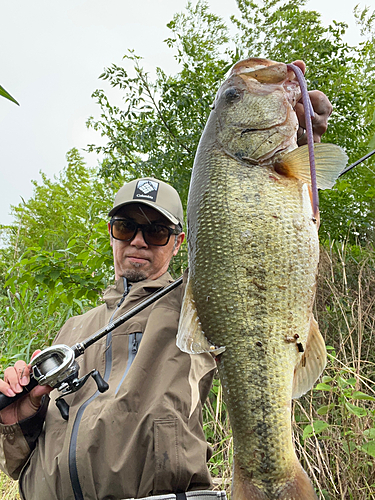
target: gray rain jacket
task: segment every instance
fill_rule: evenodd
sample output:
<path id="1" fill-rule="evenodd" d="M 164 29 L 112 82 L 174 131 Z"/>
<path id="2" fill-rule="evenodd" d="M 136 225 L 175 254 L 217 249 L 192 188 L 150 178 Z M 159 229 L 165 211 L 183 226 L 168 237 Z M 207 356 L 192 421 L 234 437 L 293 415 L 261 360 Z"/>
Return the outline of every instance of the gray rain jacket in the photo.
<path id="1" fill-rule="evenodd" d="M 180 286 L 119 327 L 106 337 L 89 347 L 79 359 L 80 377 L 96 367 L 109 385 L 109 390 L 102 394 L 97 392 L 95 382 L 91 379 L 77 392 L 65 398 L 70 406 L 69 421 L 63 420 L 53 401 L 58 395 L 56 390 L 51 393 L 51 403 L 46 400 L 36 415 L 17 424 L 0 426 L 0 465 L 5 472 L 16 480 L 19 476 L 21 498 L 29 500 L 84 500 L 136 498 L 167 493 L 211 488 L 212 484 L 206 463 L 212 454 L 202 431 L 202 406 L 209 392 L 215 367 L 211 354 L 193 355 L 182 353 L 176 346 L 176 333 L 179 319 L 183 290 Z M 148 280 L 133 284 L 128 295 L 124 291 L 125 280 L 121 279 L 106 291 L 104 297 L 105 303 L 81 316 L 69 319 L 55 339 L 55 343 L 62 343 L 70 346 L 88 337 L 111 320 L 131 308 L 157 289 L 173 281 L 167 272 L 157 280 Z"/>

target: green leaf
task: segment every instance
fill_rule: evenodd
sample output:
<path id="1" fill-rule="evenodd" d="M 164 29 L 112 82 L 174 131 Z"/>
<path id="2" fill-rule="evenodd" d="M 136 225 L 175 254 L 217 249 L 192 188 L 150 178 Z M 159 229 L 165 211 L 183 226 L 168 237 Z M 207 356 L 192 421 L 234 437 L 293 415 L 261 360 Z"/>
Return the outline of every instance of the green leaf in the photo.
<path id="1" fill-rule="evenodd" d="M 373 457 L 375 458 L 375 440 L 372 440 L 362 445 L 361 450 Z"/>
<path id="2" fill-rule="evenodd" d="M 15 281 L 17 280 L 17 276 L 15 275 L 12 276 L 5 281 L 4 286 L 5 287 L 12 286 Z"/>
<path id="3" fill-rule="evenodd" d="M 363 435 L 367 437 L 369 439 L 375 439 L 375 428 L 369 428 L 371 429 L 366 429 L 363 433 Z"/>
<path id="4" fill-rule="evenodd" d="M 325 429 L 329 427 L 329 424 L 326 422 L 318 420 L 317 420 L 313 422 L 313 426 L 310 425 L 310 424 L 305 427 L 303 433 L 302 439 L 304 440 L 314 435 L 314 434 L 317 435 L 324 431 Z"/>
<path id="5" fill-rule="evenodd" d="M 339 387 L 343 389 L 344 388 L 348 385 L 348 381 L 342 377 L 340 375 L 337 379 L 337 380 Z"/>
<path id="6" fill-rule="evenodd" d="M 335 348 L 332 346 L 327 345 L 326 347 L 327 351 L 335 351 Z"/>
<path id="7" fill-rule="evenodd" d="M 361 408 L 350 403 L 346 402 L 345 405 L 349 412 L 355 415 L 360 418 L 367 415 L 367 410 L 363 408 Z"/>
<path id="8" fill-rule="evenodd" d="M 353 391 L 353 389 L 351 388 L 346 388 L 342 390 L 342 393 L 345 397 L 350 398 L 351 398 Z"/>
<path id="9" fill-rule="evenodd" d="M 49 304 L 48 310 L 49 314 L 53 314 L 59 305 L 59 300 L 55 300 Z"/>
<path id="10" fill-rule="evenodd" d="M 52 272 L 51 270 L 50 276 L 53 281 L 56 281 L 60 276 L 60 271 L 58 270 L 53 270 Z"/>
<path id="11" fill-rule="evenodd" d="M 2 96 L 15 103 L 15 104 L 19 105 L 19 103 L 3 88 L 0 84 L 0 96 Z"/>
<path id="12" fill-rule="evenodd" d="M 316 390 L 327 391 L 331 391 L 332 389 L 333 388 L 329 385 L 324 383 L 320 383 L 313 389 Z"/>
<path id="13" fill-rule="evenodd" d="M 318 415 L 325 415 L 330 412 L 329 411 L 335 407 L 335 405 L 333 402 L 332 404 L 325 406 L 320 407 L 317 411 Z"/>
<path id="14" fill-rule="evenodd" d="M 70 239 L 68 243 L 66 248 L 69 249 L 70 249 L 75 246 L 77 241 L 75 240 L 77 239 L 74 238 Z"/>
<path id="15" fill-rule="evenodd" d="M 371 396 L 360 391 L 354 391 L 351 396 L 352 399 L 361 400 L 366 400 L 375 401 L 375 397 Z"/>
<path id="16" fill-rule="evenodd" d="M 346 440 L 342 443 L 342 447 L 349 456 L 357 447 L 354 441 L 349 441 L 349 446 Z"/>

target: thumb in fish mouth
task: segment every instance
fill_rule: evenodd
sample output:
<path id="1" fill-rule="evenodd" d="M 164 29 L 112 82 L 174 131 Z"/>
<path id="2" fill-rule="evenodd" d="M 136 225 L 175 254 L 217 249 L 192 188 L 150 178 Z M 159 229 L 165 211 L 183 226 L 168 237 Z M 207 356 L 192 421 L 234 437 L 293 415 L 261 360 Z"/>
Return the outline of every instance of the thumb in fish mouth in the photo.
<path id="1" fill-rule="evenodd" d="M 328 125 L 328 119 L 332 112 L 333 107 L 326 95 L 322 92 L 315 90 L 309 91 L 310 98 L 315 114 L 313 121 L 313 132 L 314 142 L 321 142 L 321 136 L 326 132 Z M 301 100 L 296 106 L 295 110 L 301 127 L 306 130 L 305 114 Z M 305 74 L 306 68 L 305 62 L 301 60 L 297 60 L 291 63 L 300 68 L 303 74 Z M 300 141 L 299 146 L 307 143 L 307 139 Z"/>
<path id="2" fill-rule="evenodd" d="M 305 62 L 301 60 L 297 60 L 292 63 L 292 64 L 300 68 L 303 74 L 305 74 L 306 66 Z"/>

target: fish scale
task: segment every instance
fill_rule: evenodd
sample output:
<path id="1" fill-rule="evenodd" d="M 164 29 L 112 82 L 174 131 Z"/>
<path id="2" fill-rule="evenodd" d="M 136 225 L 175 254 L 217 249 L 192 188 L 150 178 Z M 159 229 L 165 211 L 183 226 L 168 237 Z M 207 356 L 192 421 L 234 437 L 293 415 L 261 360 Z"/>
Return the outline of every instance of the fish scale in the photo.
<path id="1" fill-rule="evenodd" d="M 236 64 L 219 90 L 212 110 L 199 144 L 192 173 L 187 209 L 189 270 L 177 336 L 177 345 L 184 351 L 194 355 L 208 351 L 215 355 L 233 432 L 234 458 L 232 500 L 317 500 L 313 486 L 297 459 L 292 440 L 291 417 L 291 400 L 309 391 L 324 368 L 326 360 L 325 345 L 312 314 L 319 254 L 318 225 L 310 199 L 308 150 L 296 146 L 298 123 L 294 109 L 299 96 L 299 85 L 292 70 L 284 64 L 262 59 L 249 59 Z M 335 145 L 318 145 L 317 177 L 323 188 L 331 187 L 346 162 L 347 156 Z"/>

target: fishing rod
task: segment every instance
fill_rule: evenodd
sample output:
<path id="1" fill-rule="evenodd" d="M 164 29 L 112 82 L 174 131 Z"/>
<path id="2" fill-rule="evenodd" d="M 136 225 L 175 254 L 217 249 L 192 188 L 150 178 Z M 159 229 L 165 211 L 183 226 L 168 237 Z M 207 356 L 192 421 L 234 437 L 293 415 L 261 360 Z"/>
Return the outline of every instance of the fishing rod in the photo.
<path id="1" fill-rule="evenodd" d="M 374 150 L 370 152 L 352 164 L 344 169 L 339 175 L 338 177 L 340 177 L 348 172 L 359 164 L 364 161 L 370 157 L 374 154 L 375 154 L 375 148 Z"/>
<path id="2" fill-rule="evenodd" d="M 38 385 L 48 385 L 62 393 L 62 395 L 56 399 L 56 404 L 63 418 L 68 421 L 69 413 L 69 406 L 63 398 L 63 396 L 73 393 L 80 389 L 91 376 L 96 382 L 98 391 L 102 393 L 106 391 L 109 387 L 97 370 L 93 370 L 82 377 L 78 379 L 79 366 L 75 360 L 84 353 L 87 348 L 108 334 L 128 320 L 182 284 L 183 280 L 183 275 L 164 288 L 158 290 L 131 309 L 109 323 L 82 342 L 77 343 L 71 347 L 62 344 L 54 345 L 45 349 L 33 358 L 30 363 L 31 369 L 30 381 L 28 385 L 24 387 L 22 392 L 13 397 L 0 394 L 0 411 L 29 393 L 32 389 Z"/>

